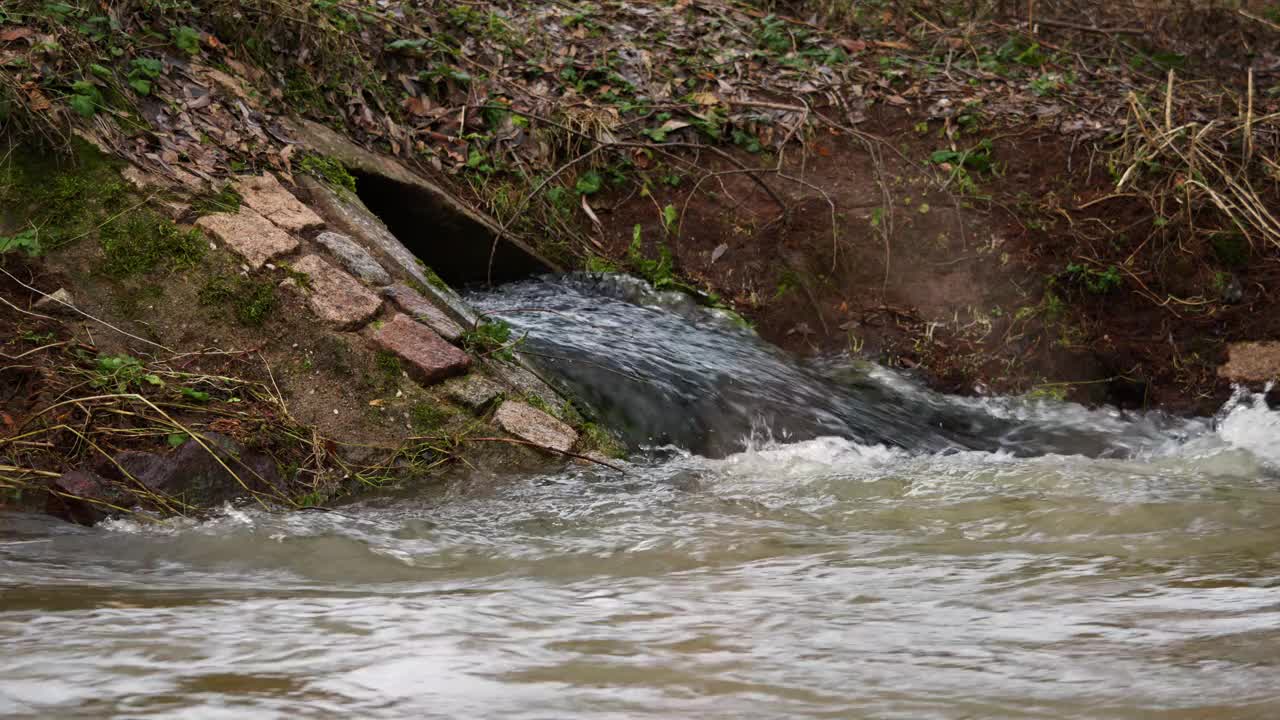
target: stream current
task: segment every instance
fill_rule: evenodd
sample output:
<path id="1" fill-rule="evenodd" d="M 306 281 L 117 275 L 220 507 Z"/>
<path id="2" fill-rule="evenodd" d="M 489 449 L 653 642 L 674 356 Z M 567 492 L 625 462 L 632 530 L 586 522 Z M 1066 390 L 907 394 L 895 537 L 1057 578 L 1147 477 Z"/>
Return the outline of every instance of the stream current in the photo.
<path id="1" fill-rule="evenodd" d="M 1062 403 L 938 397 L 885 370 L 833 361 L 799 365 L 717 314 L 628 281 L 565 278 L 527 282 L 469 299 L 525 334 L 528 354 L 622 432 L 633 452 L 624 473 L 580 465 L 538 476 L 474 476 L 441 485 L 401 487 L 327 513 L 273 513 L 231 508 L 208 520 L 144 524 L 124 519 L 85 529 L 34 515 L 0 513 L 0 716 L 18 718 L 1280 718 L 1280 415 L 1242 391 L 1214 419 L 1184 420 L 1093 411 Z"/>

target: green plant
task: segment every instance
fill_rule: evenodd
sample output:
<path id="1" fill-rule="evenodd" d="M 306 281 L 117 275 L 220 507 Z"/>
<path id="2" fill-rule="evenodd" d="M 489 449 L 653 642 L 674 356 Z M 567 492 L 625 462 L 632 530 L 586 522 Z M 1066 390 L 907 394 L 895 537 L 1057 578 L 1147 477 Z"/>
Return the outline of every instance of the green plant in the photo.
<path id="1" fill-rule="evenodd" d="M 513 356 L 511 345 L 511 330 L 510 325 L 501 319 L 493 318 L 485 318 L 470 329 L 463 333 L 462 340 L 464 348 L 469 352 L 475 354 L 490 355 L 505 360 L 511 360 Z"/>
<path id="2" fill-rule="evenodd" d="M 632 241 L 628 248 L 628 262 L 631 268 L 641 277 L 650 283 L 656 289 L 677 289 L 688 287 L 677 280 L 674 274 L 673 259 L 668 248 L 662 244 L 658 245 L 658 259 L 650 259 L 644 253 L 641 225 L 637 224 L 633 228 L 633 236 Z"/>
<path id="3" fill-rule="evenodd" d="M 90 379 L 90 385 L 95 388 L 120 393 L 129 392 L 131 388 L 140 390 L 144 385 L 155 386 L 163 386 L 164 382 L 158 375 L 148 372 L 144 365 L 137 359 L 127 355 L 99 355 Z"/>
<path id="4" fill-rule="evenodd" d="M 150 272 L 162 267 L 171 270 L 192 269 L 202 260 L 208 249 L 207 243 L 200 231 L 194 229 L 182 230 L 171 221 L 150 210 L 137 210 L 103 226 L 99 232 L 99 243 L 104 255 L 103 273 L 117 277 L 127 277 Z"/>
<path id="5" fill-rule="evenodd" d="M 375 356 L 375 363 L 383 377 L 384 386 L 394 385 L 402 375 L 402 364 L 399 357 L 393 353 L 385 350 L 378 350 Z"/>
<path id="6" fill-rule="evenodd" d="M 43 253 L 43 247 L 39 241 L 37 232 L 33 230 L 27 230 L 12 236 L 0 236 L 0 254 L 11 252 L 23 251 L 29 257 L 36 257 Z"/>
<path id="7" fill-rule="evenodd" d="M 249 277 L 223 274 L 217 274 L 208 278 L 198 294 L 198 301 L 203 306 L 224 306 L 230 309 L 235 319 L 242 325 L 255 327 L 262 325 L 277 303 L 275 284 L 269 279 L 257 280 Z"/>
<path id="8" fill-rule="evenodd" d="M 1116 266 L 1110 266 L 1101 271 L 1096 269 L 1073 263 L 1068 265 L 1064 273 L 1067 279 L 1072 282 L 1083 286 L 1089 293 L 1097 295 L 1105 295 L 1122 286 L 1123 280 L 1119 270 Z"/>

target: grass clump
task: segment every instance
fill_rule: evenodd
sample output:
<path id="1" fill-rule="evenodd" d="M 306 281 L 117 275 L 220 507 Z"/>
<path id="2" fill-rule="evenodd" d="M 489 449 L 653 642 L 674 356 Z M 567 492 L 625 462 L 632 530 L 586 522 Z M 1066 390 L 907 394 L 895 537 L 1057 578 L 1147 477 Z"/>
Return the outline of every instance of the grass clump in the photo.
<path id="1" fill-rule="evenodd" d="M 183 230 L 171 221 L 150 210 L 137 210 L 102 227 L 99 233 L 99 242 L 105 257 L 103 272 L 111 276 L 121 278 L 148 273 L 161 268 L 173 271 L 195 268 L 205 255 L 208 246 L 202 234 L 196 229 Z"/>
<path id="2" fill-rule="evenodd" d="M 486 318 L 471 329 L 464 333 L 462 339 L 464 348 L 471 354 L 492 355 L 504 360 L 513 360 L 510 325 L 503 320 Z"/>
<path id="3" fill-rule="evenodd" d="M 260 327 L 278 303 L 274 283 L 269 279 L 256 279 L 244 276 L 220 274 L 209 277 L 197 295 L 201 306 L 221 306 L 230 310 L 234 318 L 242 325 L 252 327 Z"/>

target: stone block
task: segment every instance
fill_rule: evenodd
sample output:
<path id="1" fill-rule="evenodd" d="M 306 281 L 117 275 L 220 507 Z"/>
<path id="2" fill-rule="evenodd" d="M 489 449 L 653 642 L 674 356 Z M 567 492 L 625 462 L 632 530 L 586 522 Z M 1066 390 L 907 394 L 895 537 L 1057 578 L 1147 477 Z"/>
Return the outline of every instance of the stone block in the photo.
<path id="1" fill-rule="evenodd" d="M 394 303 L 402 312 L 426 324 L 447 340 L 455 343 L 460 340 L 464 332 L 463 328 L 448 315 L 420 293 L 406 285 L 398 283 L 383 289 L 383 295 Z"/>
<path id="2" fill-rule="evenodd" d="M 293 264 L 293 269 L 306 275 L 308 279 L 307 298 L 312 310 L 325 322 L 338 329 L 352 329 L 363 325 L 373 318 L 381 309 L 382 299 L 348 274 L 315 255 L 307 255 Z"/>
<path id="3" fill-rule="evenodd" d="M 316 238 L 316 242 L 326 249 L 349 271 L 357 277 L 374 285 L 383 286 L 391 284 L 392 279 L 383 267 L 362 247 L 346 234 L 329 231 L 320 233 Z"/>
<path id="4" fill-rule="evenodd" d="M 1234 382 L 1268 382 L 1280 380 L 1280 342 L 1243 342 L 1231 344 L 1228 348 L 1229 361 L 1218 369 L 1218 375 Z"/>
<path id="5" fill-rule="evenodd" d="M 564 452 L 568 451 L 577 441 L 577 433 L 571 427 L 546 413 L 525 403 L 514 401 L 506 401 L 499 407 L 494 419 L 499 427 L 514 436 L 542 447 Z"/>
<path id="6" fill-rule="evenodd" d="M 236 184 L 236 189 L 240 194 L 245 204 L 287 232 L 298 233 L 324 226 L 324 222 L 319 216 L 303 204 L 281 185 L 274 175 L 267 173 L 262 175 L 241 179 Z"/>
<path id="7" fill-rule="evenodd" d="M 415 379 L 424 384 L 434 384 L 450 377 L 464 373 L 471 366 L 471 357 L 441 338 L 435 331 L 403 314 L 398 314 L 375 331 L 372 338 L 375 345 L 398 356 L 408 364 L 407 370 Z"/>
<path id="8" fill-rule="evenodd" d="M 502 387 L 478 374 L 471 374 L 464 378 L 451 380 L 444 385 L 445 394 L 452 400 L 474 411 L 480 411 L 502 395 L 503 391 Z"/>
<path id="9" fill-rule="evenodd" d="M 233 251 L 243 257 L 251 268 L 259 269 L 270 259 L 296 251 L 299 245 L 299 241 L 251 208 L 243 206 L 235 213 L 217 213 L 204 216 L 196 220 L 196 225 L 212 234 Z"/>

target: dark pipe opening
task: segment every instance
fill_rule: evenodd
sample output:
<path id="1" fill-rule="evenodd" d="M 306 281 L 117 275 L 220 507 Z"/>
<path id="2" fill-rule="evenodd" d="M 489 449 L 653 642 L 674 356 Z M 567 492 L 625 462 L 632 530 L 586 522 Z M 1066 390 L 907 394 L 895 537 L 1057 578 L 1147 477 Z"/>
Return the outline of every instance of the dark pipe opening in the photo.
<path id="1" fill-rule="evenodd" d="M 500 284 L 528 278 L 554 269 L 534 253 L 509 240 L 500 241 L 495 251 L 493 244 L 494 233 L 489 227 L 455 208 L 426 189 L 375 175 L 355 172 L 357 194 L 367 207 L 381 219 L 406 248 L 428 265 L 446 282 L 454 287 L 492 283 Z M 490 275 L 490 254 L 493 270 Z"/>

